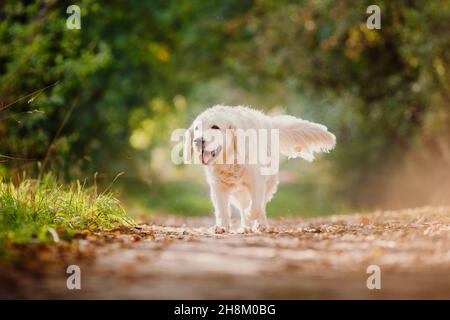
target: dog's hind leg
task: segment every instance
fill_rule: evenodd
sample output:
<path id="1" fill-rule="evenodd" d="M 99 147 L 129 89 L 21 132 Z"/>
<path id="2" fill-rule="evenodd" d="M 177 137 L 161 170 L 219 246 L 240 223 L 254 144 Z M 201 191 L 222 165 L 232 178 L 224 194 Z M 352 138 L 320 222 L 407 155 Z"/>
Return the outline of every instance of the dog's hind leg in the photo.
<path id="1" fill-rule="evenodd" d="M 239 210 L 241 219 L 240 226 L 237 232 L 240 233 L 247 233 L 251 232 L 251 221 L 247 218 L 246 214 L 246 210 L 248 210 L 250 206 L 251 202 L 250 196 L 249 196 L 248 192 L 241 191 L 234 194 L 233 193 L 232 199 L 238 209 Z"/>
<path id="2" fill-rule="evenodd" d="M 269 226 L 267 218 L 266 207 L 268 203 L 271 200 L 277 189 L 278 183 L 278 175 L 273 175 L 275 176 L 271 176 L 267 177 L 267 179 L 265 183 L 264 198 L 264 209 L 258 219 L 255 221 L 253 229 L 256 231 L 267 231 L 269 228 Z"/>

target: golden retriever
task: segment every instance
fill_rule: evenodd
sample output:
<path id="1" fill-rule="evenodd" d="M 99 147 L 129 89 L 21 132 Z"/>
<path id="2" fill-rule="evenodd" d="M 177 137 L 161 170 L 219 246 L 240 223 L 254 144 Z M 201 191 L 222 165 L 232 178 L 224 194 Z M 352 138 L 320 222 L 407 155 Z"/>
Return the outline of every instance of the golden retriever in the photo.
<path id="1" fill-rule="evenodd" d="M 240 106 L 233 107 L 219 105 L 210 108 L 201 113 L 186 132 L 183 151 L 185 163 L 197 162 L 202 164 L 205 170 L 207 181 L 210 186 L 211 199 L 214 207 L 216 220 L 214 231 L 220 233 L 228 231 L 230 227 L 231 204 L 240 211 L 241 222 L 238 232 L 262 231 L 268 227 L 266 212 L 266 206 L 276 192 L 278 183 L 279 154 L 285 155 L 291 158 L 300 157 L 312 162 L 315 152 L 327 152 L 335 147 L 336 137 L 327 130 L 325 126 L 287 115 L 275 116 L 269 116 L 257 110 L 248 107 Z"/>

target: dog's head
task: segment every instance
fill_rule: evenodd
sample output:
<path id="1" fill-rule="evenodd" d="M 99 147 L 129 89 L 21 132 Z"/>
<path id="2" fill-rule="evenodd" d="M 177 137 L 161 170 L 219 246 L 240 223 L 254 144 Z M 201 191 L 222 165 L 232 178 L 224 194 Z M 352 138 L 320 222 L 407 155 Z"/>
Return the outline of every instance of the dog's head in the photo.
<path id="1" fill-rule="evenodd" d="M 217 163 L 226 163 L 226 157 L 230 156 L 233 148 L 233 132 L 234 126 L 232 120 L 223 112 L 221 112 L 215 108 L 212 108 L 199 115 L 194 121 L 186 133 L 184 149 L 184 156 L 186 161 L 190 162 L 193 150 L 196 157 L 202 165 L 209 165 Z"/>

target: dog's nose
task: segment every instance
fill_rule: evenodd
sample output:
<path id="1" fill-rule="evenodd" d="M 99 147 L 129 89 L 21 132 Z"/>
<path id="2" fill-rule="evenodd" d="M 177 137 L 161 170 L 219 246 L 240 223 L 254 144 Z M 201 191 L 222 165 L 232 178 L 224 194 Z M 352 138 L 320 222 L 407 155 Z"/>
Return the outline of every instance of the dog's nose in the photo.
<path id="1" fill-rule="evenodd" d="M 198 138 L 194 139 L 194 141 L 195 147 L 199 149 L 202 148 L 203 142 L 204 140 L 201 138 Z"/>

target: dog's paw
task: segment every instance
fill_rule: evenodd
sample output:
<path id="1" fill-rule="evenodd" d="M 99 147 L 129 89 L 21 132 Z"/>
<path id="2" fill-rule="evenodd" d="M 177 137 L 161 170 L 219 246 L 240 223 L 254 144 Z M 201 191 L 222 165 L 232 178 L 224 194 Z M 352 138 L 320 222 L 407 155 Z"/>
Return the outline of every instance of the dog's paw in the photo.
<path id="1" fill-rule="evenodd" d="M 252 228 L 248 226 L 242 226 L 238 228 L 236 232 L 240 234 L 245 234 L 252 233 Z"/>
<path id="2" fill-rule="evenodd" d="M 256 233 L 266 232 L 270 232 L 270 229 L 268 225 L 261 224 L 259 223 L 255 223 L 253 227 L 252 226 L 252 231 Z"/>
<path id="3" fill-rule="evenodd" d="M 229 228 L 223 226 L 219 226 L 217 225 L 213 227 L 212 226 L 211 232 L 212 230 L 212 233 L 218 234 L 222 234 L 228 232 Z"/>

